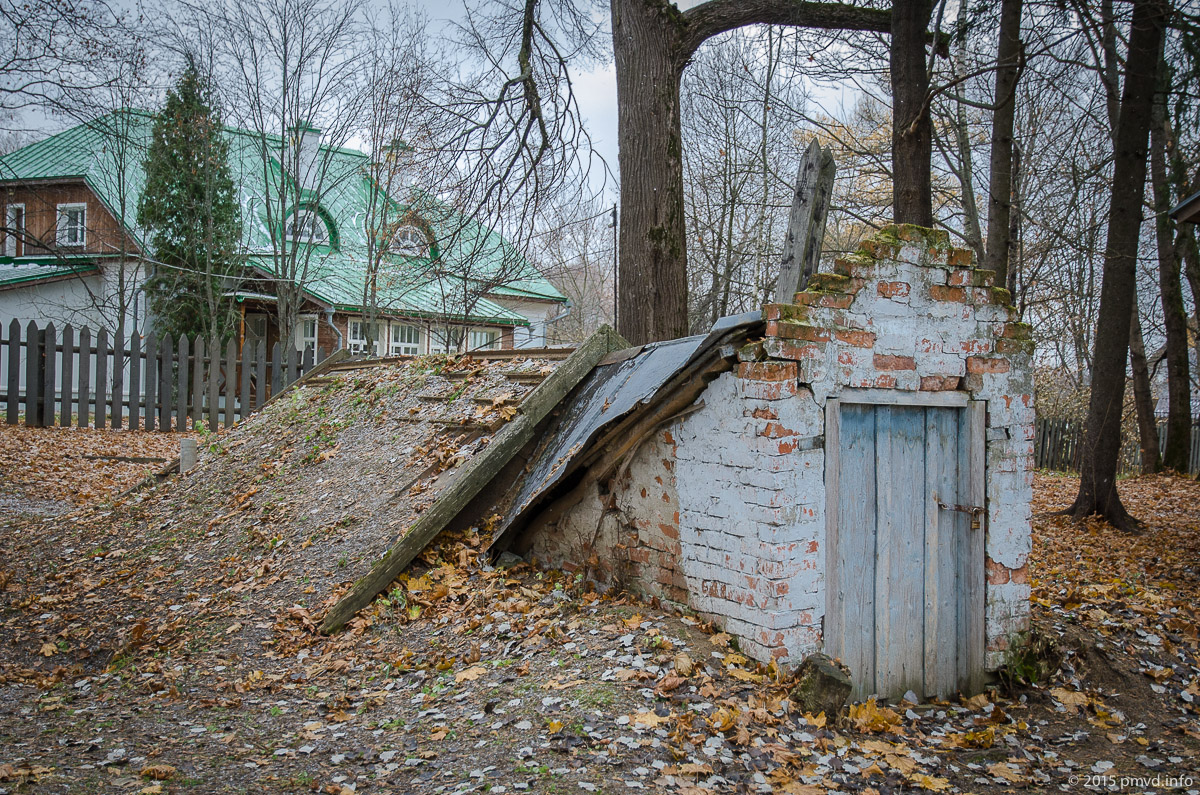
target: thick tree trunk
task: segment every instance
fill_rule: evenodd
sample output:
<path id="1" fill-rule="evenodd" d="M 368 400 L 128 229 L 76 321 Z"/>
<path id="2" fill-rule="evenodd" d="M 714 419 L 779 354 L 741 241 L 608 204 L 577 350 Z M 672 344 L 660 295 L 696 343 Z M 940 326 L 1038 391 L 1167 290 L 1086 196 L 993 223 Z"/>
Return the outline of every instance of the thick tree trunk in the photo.
<path id="1" fill-rule="evenodd" d="M 1141 454 L 1141 473 L 1146 474 L 1158 472 L 1162 467 L 1152 391 L 1139 313 L 1135 296 L 1130 322 L 1130 363 L 1134 394 L 1134 399 Z"/>
<path id="2" fill-rule="evenodd" d="M 996 272 L 995 284 L 1007 285 L 1011 243 L 1010 221 L 1013 187 L 1013 136 L 1016 102 L 1015 98 L 1022 48 L 1020 39 L 1022 6 L 1022 0 L 1002 0 L 1001 7 L 990 156 L 990 173 L 986 251 L 982 267 Z"/>
<path id="3" fill-rule="evenodd" d="M 1124 87 L 1117 129 L 1102 289 L 1094 353 L 1086 441 L 1081 468 L 1080 490 L 1069 512 L 1078 518 L 1098 513 L 1119 529 L 1134 529 L 1137 524 L 1122 505 L 1116 489 L 1116 476 L 1121 440 L 1121 422 L 1130 327 L 1136 279 L 1136 262 L 1146 175 L 1148 133 L 1154 97 L 1157 58 L 1167 14 L 1164 0 L 1139 0 L 1134 5 Z"/>
<path id="4" fill-rule="evenodd" d="M 1168 213 L 1172 205 L 1170 185 L 1167 171 L 1166 154 L 1170 131 L 1165 108 L 1166 68 L 1160 57 L 1159 94 L 1156 100 L 1150 135 L 1150 169 L 1156 219 L 1155 229 L 1158 254 L 1158 272 L 1165 331 L 1165 360 L 1167 375 L 1168 416 L 1162 466 L 1186 473 L 1190 457 L 1191 435 L 1190 376 L 1186 309 L 1184 304 L 1181 280 L 1183 239 L 1175 239 L 1173 221 Z"/>
<path id="5" fill-rule="evenodd" d="M 620 261 L 619 332 L 634 345 L 684 336 L 688 333 L 685 225 L 679 91 L 682 66 L 675 58 L 678 42 L 678 27 L 663 0 L 612 0 L 611 6 L 617 87 L 622 219 L 620 230 Z"/>
<path id="6" fill-rule="evenodd" d="M 893 169 L 893 213 L 896 223 L 910 223 L 925 227 L 933 226 L 931 174 L 932 134 L 931 120 L 927 99 L 929 87 L 925 45 L 932 8 L 932 0 L 895 0 L 892 11 L 892 44 L 890 58 L 891 82 L 893 105 L 892 155 Z"/>

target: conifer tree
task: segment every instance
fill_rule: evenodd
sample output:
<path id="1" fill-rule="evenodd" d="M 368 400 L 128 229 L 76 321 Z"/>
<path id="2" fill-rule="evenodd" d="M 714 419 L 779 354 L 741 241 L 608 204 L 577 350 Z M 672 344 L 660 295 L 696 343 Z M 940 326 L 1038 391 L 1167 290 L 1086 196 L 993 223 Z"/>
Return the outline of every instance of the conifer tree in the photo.
<path id="1" fill-rule="evenodd" d="M 240 210 L 229 164 L 229 146 L 219 112 L 211 105 L 212 84 L 191 64 L 168 94 L 165 105 L 154 124 L 144 167 L 146 182 L 138 207 L 138 222 L 147 232 L 151 258 L 158 264 L 145 287 L 150 312 L 156 317 L 159 330 L 176 336 L 202 334 L 211 339 L 230 336 L 236 329 L 237 312 L 232 298 L 227 297 L 236 287 L 242 270 Z"/>

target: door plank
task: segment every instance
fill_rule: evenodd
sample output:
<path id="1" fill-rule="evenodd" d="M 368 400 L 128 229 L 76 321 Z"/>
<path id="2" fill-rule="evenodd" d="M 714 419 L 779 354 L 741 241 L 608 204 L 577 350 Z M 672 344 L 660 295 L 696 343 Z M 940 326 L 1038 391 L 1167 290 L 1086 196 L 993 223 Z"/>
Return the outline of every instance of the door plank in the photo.
<path id="1" fill-rule="evenodd" d="M 941 510 L 937 503 L 952 505 L 963 504 L 965 495 L 959 485 L 959 425 L 961 410 L 945 409 L 928 409 L 926 426 L 927 450 L 925 475 L 929 523 L 926 529 L 925 659 L 926 675 L 926 695 L 948 699 L 958 688 L 959 661 L 957 652 L 958 622 L 958 573 L 959 537 L 970 521 L 962 512 Z"/>
<path id="2" fill-rule="evenodd" d="M 923 688 L 924 527 L 926 518 L 924 500 L 916 498 L 924 491 L 914 482 L 914 473 L 923 473 L 925 446 L 924 409 L 915 407 L 881 406 L 876 409 L 877 485 L 877 553 L 875 599 L 876 629 L 876 685 L 881 694 L 898 694 Z"/>
<path id="3" fill-rule="evenodd" d="M 841 455 L 840 450 L 840 407 L 838 399 L 828 398 L 825 407 L 825 459 L 824 463 L 826 532 L 825 539 L 825 617 L 823 631 L 823 650 L 829 655 L 834 648 L 841 650 L 845 629 L 842 619 L 844 596 L 840 586 L 839 571 L 839 508 Z"/>
<path id="4" fill-rule="evenodd" d="M 961 687 L 968 696 L 980 692 L 984 685 L 985 649 L 985 542 L 987 523 L 987 510 L 979 516 L 978 529 L 971 529 L 969 519 L 966 523 L 964 549 L 960 550 L 960 636 L 963 673 Z M 961 438 L 967 441 L 960 454 L 964 460 L 963 470 L 966 474 L 966 490 L 972 505 L 986 507 L 986 401 L 971 401 L 964 413 Z"/>
<path id="5" fill-rule="evenodd" d="M 876 537 L 876 409 L 863 405 L 842 405 L 840 420 L 840 455 L 838 509 L 839 536 L 836 561 L 838 589 L 832 598 L 838 617 L 835 621 L 844 629 L 833 656 L 838 657 L 850 668 L 854 686 L 851 697 L 860 699 L 876 692 L 876 663 L 874 638 L 876 631 L 875 595 Z"/>

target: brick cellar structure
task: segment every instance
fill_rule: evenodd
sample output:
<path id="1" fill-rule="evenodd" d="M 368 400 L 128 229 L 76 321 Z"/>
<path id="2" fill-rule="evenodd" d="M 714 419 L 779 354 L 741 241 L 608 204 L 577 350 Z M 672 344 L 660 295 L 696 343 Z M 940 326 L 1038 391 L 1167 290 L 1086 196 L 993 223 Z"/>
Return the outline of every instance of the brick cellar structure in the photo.
<path id="1" fill-rule="evenodd" d="M 1030 327 L 1018 322 L 1008 291 L 993 284 L 993 272 L 973 268 L 971 252 L 952 247 L 945 232 L 893 225 L 862 243 L 856 253 L 836 259 L 833 273 L 817 273 L 791 303 L 765 306 L 763 334 L 737 351 L 733 368 L 714 378 L 694 404 L 643 440 L 612 480 L 596 486 L 553 524 L 539 528 L 524 550 L 543 564 L 572 567 L 588 559 L 592 574 L 679 606 L 723 627 L 751 657 L 793 665 L 817 650 L 842 657 L 866 683 L 863 694 L 907 688 L 923 674 L 888 667 L 926 670 L 925 693 L 978 688 L 982 671 L 996 669 L 1028 627 L 1033 433 Z M 957 654 L 958 675 L 947 673 L 951 685 L 931 683 L 929 671 Z M 916 634 L 915 652 L 897 645 L 896 633 Z"/>

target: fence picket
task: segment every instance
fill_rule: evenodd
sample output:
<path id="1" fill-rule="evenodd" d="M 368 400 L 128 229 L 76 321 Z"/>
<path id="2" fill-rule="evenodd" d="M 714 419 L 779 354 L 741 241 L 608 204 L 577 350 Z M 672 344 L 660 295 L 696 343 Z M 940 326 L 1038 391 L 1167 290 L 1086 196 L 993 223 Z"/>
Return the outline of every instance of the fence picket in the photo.
<path id="1" fill-rule="evenodd" d="M 281 360 L 282 350 L 280 343 L 276 342 L 272 347 L 271 368 L 271 395 L 277 394 L 282 388 L 282 364 Z"/>
<path id="2" fill-rule="evenodd" d="M 53 427 L 56 423 L 55 413 L 56 395 L 56 375 L 57 371 L 56 350 L 58 342 L 56 328 L 52 321 L 43 332 L 43 358 L 41 367 L 42 387 L 42 421 L 43 427 Z"/>
<path id="3" fill-rule="evenodd" d="M 43 339 L 35 321 L 30 321 L 26 329 L 26 379 L 25 402 L 25 423 L 27 427 L 40 427 L 40 402 L 39 397 L 40 385 L 39 371 L 41 355 L 41 344 Z"/>
<path id="4" fill-rule="evenodd" d="M 99 429 L 106 427 L 107 409 L 106 391 L 108 382 L 108 369 L 110 357 L 107 330 L 103 327 L 98 331 L 96 340 L 97 362 L 97 369 L 95 391 L 94 428 Z"/>
<path id="5" fill-rule="evenodd" d="M 74 330 L 72 324 L 67 324 L 64 328 L 62 334 L 62 352 L 60 380 L 61 384 L 60 401 L 60 423 L 62 427 L 70 427 L 72 423 L 74 393 L 73 384 L 73 367 L 75 358 L 74 343 Z"/>
<path id="6" fill-rule="evenodd" d="M 120 429 L 125 426 L 124 419 L 124 391 L 126 364 L 126 357 L 129 356 L 130 378 L 136 382 L 136 373 L 133 369 L 133 359 L 131 351 L 127 351 L 124 327 L 117 327 L 112 336 L 111 382 L 107 391 L 107 426 L 113 429 Z M 105 422 L 98 422 L 97 427 L 104 427 Z M 135 431 L 137 426 L 128 426 Z M 131 406 L 131 414 L 134 413 Z"/>
<path id="7" fill-rule="evenodd" d="M 159 430 L 163 432 L 171 432 L 174 397 L 173 385 L 174 381 L 174 359 L 175 345 L 171 334 L 166 334 L 160 344 L 159 354 L 158 425 Z"/>
<path id="8" fill-rule="evenodd" d="M 159 354 L 159 348 L 157 336 L 152 333 L 143 337 L 145 354 L 144 377 L 144 400 L 145 406 L 143 426 L 146 431 L 156 431 L 156 414 Z"/>
<path id="9" fill-rule="evenodd" d="M 236 381 L 237 350 L 235 341 L 232 337 L 226 342 L 224 361 L 225 365 L 224 414 L 224 426 L 227 429 L 233 426 L 236 399 Z"/>
<path id="10" fill-rule="evenodd" d="M 20 381 L 21 331 L 20 322 L 14 318 L 9 325 L 6 418 L 8 424 L 18 424 L 20 417 L 19 387 Z"/>
<path id="11" fill-rule="evenodd" d="M 180 432 L 187 431 L 188 399 L 189 351 L 189 341 L 186 335 L 181 335 L 177 343 L 177 372 L 175 418 L 175 429 Z"/>
<path id="12" fill-rule="evenodd" d="M 218 341 L 214 338 L 207 342 L 207 375 L 208 417 L 206 426 L 209 431 L 216 432 L 218 428 L 218 380 L 220 376 L 220 350 Z"/>
<path id="13" fill-rule="evenodd" d="M 130 364 L 129 379 L 129 398 L 128 429 L 135 431 L 142 427 L 140 418 L 141 402 L 141 370 L 142 358 L 141 337 L 134 333 L 130 338 L 129 360 Z M 119 392 L 114 388 L 114 405 L 120 406 Z M 119 412 L 114 417 L 114 422 L 119 422 Z"/>
<path id="14" fill-rule="evenodd" d="M 77 427 L 82 428 L 88 427 L 91 413 L 90 374 L 92 357 L 90 328 L 81 327 L 79 337 L 79 359 L 78 388 L 79 400 L 77 416 Z"/>
<path id="15" fill-rule="evenodd" d="M 201 422 L 203 415 L 204 383 L 204 376 L 205 372 L 204 365 L 205 349 L 204 340 L 201 335 L 196 335 L 192 355 L 192 397 L 190 414 L 193 430 Z"/>
<path id="16" fill-rule="evenodd" d="M 251 384 L 252 364 L 250 359 L 253 349 L 253 344 L 243 340 L 241 348 L 240 377 L 240 383 L 238 407 L 238 419 L 243 420 L 248 416 L 251 410 L 250 390 Z"/>
<path id="17" fill-rule="evenodd" d="M 301 357 L 299 352 L 292 349 L 287 349 L 287 360 L 286 377 L 284 387 L 289 386 L 297 380 L 299 376 L 300 362 Z"/>
<path id="18" fill-rule="evenodd" d="M 267 359 L 267 350 L 265 340 L 260 339 L 256 346 L 256 361 L 254 410 L 260 409 L 265 401 L 267 385 L 266 379 L 267 375 L 266 361 Z"/>

